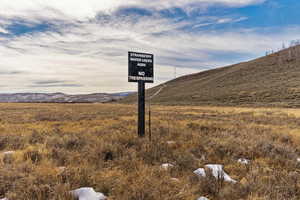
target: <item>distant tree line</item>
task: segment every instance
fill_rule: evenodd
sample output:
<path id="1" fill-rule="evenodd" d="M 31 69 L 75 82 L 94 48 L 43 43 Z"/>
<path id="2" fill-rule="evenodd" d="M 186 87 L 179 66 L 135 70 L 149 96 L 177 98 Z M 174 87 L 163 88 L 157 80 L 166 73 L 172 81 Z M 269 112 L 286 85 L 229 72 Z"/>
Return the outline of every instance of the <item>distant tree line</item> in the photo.
<path id="1" fill-rule="evenodd" d="M 298 48 L 300 45 L 300 39 L 298 40 L 294 40 L 290 41 L 289 45 L 287 45 L 284 43 L 282 43 L 282 47 L 280 48 L 276 51 L 272 50 L 266 51 L 266 56 L 269 55 L 273 55 L 271 54 L 277 55 L 277 64 L 281 64 L 284 62 L 290 62 L 294 60 L 300 59 L 300 48 Z M 287 50 L 288 51 L 283 51 L 283 50 Z"/>
<path id="2" fill-rule="evenodd" d="M 283 41 L 282 45 L 283 46 L 276 51 L 272 50 L 274 49 L 268 50 L 267 50 L 265 54 L 266 56 L 272 54 L 273 54 L 286 49 L 298 46 L 299 44 L 300 46 L 300 39 L 296 39 L 298 40 L 294 40 L 290 41 L 289 45 L 286 45 Z"/>

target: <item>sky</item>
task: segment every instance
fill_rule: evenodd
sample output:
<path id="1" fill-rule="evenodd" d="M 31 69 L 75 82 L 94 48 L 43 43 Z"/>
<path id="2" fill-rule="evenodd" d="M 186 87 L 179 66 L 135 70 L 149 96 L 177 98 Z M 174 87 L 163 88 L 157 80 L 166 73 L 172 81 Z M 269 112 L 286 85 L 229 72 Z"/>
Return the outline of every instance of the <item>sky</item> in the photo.
<path id="1" fill-rule="evenodd" d="M 146 85 L 151 87 L 180 76 L 246 61 L 265 55 L 266 51 L 280 49 L 283 45 L 288 46 L 290 41 L 300 39 L 300 2 L 295 0 L 153 0 L 35 0 L 0 0 L 0 93 L 33 92 L 62 92 L 71 94 L 109 92 L 136 91 L 137 83 L 128 83 L 128 51 L 133 51 L 151 53 L 155 55 L 155 83 Z"/>

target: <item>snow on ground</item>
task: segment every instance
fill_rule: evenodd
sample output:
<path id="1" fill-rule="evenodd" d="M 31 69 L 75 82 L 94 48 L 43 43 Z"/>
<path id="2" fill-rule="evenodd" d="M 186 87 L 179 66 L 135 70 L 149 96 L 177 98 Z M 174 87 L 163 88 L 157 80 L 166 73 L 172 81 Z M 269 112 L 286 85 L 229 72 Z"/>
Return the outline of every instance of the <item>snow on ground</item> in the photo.
<path id="1" fill-rule="evenodd" d="M 161 169 L 168 170 L 174 167 L 174 165 L 169 163 L 166 163 L 161 165 Z"/>
<path id="2" fill-rule="evenodd" d="M 210 169 L 211 171 L 212 169 L 212 173 L 214 177 L 218 178 L 219 176 L 223 176 L 225 181 L 230 182 L 236 183 L 236 181 L 231 178 L 223 169 L 223 166 L 221 165 L 206 165 L 206 167 Z"/>
<path id="3" fill-rule="evenodd" d="M 59 172 L 64 172 L 67 168 L 63 166 L 57 168 Z"/>
<path id="4" fill-rule="evenodd" d="M 167 144 L 171 145 L 172 144 L 176 144 L 176 142 L 174 141 L 167 141 Z"/>
<path id="5" fill-rule="evenodd" d="M 79 199 L 77 200 L 106 200 L 107 198 L 104 194 L 95 192 L 96 191 L 92 188 L 84 187 L 85 188 L 81 188 L 71 191 L 71 192 L 74 196 L 75 197 Z"/>
<path id="6" fill-rule="evenodd" d="M 176 178 L 171 178 L 171 181 L 176 182 L 180 182 L 180 180 Z"/>
<path id="7" fill-rule="evenodd" d="M 240 158 L 239 160 L 238 158 L 238 163 L 246 165 L 250 164 L 250 160 L 244 158 Z"/>
<path id="8" fill-rule="evenodd" d="M 297 162 L 300 163 L 300 158 L 297 158 Z"/>
<path id="9" fill-rule="evenodd" d="M 15 151 L 7 151 L 2 153 L 4 154 L 2 155 L 11 155 L 15 153 Z M 0 198 L 0 200 L 1 200 L 1 199 Z"/>
<path id="10" fill-rule="evenodd" d="M 204 168 L 200 168 L 196 170 L 195 169 L 194 173 L 199 176 L 204 177 L 206 176 L 206 173 Z"/>
<path id="11" fill-rule="evenodd" d="M 3 157 L 2 158 L 4 163 L 7 164 L 12 164 L 12 163 L 14 159 L 14 157 L 15 151 L 5 151 L 7 152 L 3 152 Z"/>
<path id="12" fill-rule="evenodd" d="M 196 200 L 210 200 L 208 198 L 204 197 L 200 197 Z"/>
<path id="13" fill-rule="evenodd" d="M 234 183 L 238 182 L 234 180 L 223 170 L 223 166 L 221 165 L 211 164 L 209 165 L 205 165 L 205 167 L 209 169 L 210 170 L 211 170 L 213 176 L 217 179 L 220 177 L 223 177 L 226 182 L 230 182 Z M 195 169 L 194 173 L 199 176 L 202 177 L 206 177 L 206 173 L 204 168 L 200 168 L 196 170 Z"/>

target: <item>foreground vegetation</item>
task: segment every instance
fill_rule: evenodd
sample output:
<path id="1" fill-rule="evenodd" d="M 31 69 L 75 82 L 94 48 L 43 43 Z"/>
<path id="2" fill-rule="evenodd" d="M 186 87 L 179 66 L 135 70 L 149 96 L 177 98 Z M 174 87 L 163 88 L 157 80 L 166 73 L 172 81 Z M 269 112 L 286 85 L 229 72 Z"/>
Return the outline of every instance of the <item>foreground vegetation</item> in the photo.
<path id="1" fill-rule="evenodd" d="M 242 199 L 251 200 L 268 199 L 276 200 L 300 198 L 300 163 L 296 161 L 300 155 L 300 110 L 294 109 L 281 109 L 209 107 L 163 107 L 157 106 L 153 108 L 153 133 L 151 143 L 147 138 L 141 139 L 136 137 L 136 117 L 135 106 L 129 105 L 103 104 L 0 104 L 0 197 L 6 197 L 12 200 L 33 199 L 37 200 L 56 199 L 67 200 L 72 198 L 68 191 L 83 187 L 93 187 L 96 191 L 104 193 L 111 200 L 196 200 L 199 196 L 204 196 L 212 200 L 225 200 Z M 193 171 L 207 164 L 223 164 L 225 171 L 239 183 L 226 183 L 221 180 L 217 181 L 214 177 L 198 178 Z M 175 166 L 166 171 L 161 168 L 162 163 L 170 163 Z M 250 159 L 250 164 L 246 165 L 236 161 L 241 158 Z M 15 151 L 11 156 L 3 155 L 8 151 Z"/>

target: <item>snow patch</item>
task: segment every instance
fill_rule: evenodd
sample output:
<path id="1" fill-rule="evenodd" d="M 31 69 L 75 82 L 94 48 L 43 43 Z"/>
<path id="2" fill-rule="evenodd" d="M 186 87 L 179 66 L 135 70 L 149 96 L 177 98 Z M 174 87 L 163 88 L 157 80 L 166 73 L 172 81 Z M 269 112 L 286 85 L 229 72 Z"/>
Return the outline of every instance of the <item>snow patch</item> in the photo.
<path id="1" fill-rule="evenodd" d="M 171 181 L 176 182 L 180 182 L 180 180 L 176 178 L 171 178 Z"/>
<path id="2" fill-rule="evenodd" d="M 63 167 L 58 167 L 58 170 L 61 171 L 65 171 L 66 169 L 66 167 L 62 166 Z"/>
<path id="3" fill-rule="evenodd" d="M 225 178 L 224 179 L 224 181 L 229 182 L 235 183 L 238 181 L 233 180 L 223 169 L 223 165 L 209 164 L 211 165 L 206 165 L 204 166 L 210 170 L 211 170 L 213 176 L 217 179 L 221 177 Z M 194 173 L 199 176 L 204 177 L 206 177 L 206 173 L 204 168 L 200 168 L 196 170 L 195 169 Z"/>
<path id="4" fill-rule="evenodd" d="M 65 172 L 67 168 L 63 166 L 59 167 L 58 166 L 57 170 L 59 174 L 61 174 Z"/>
<path id="5" fill-rule="evenodd" d="M 196 170 L 195 169 L 194 173 L 199 176 L 204 177 L 206 176 L 206 173 L 204 168 L 200 168 Z"/>
<path id="6" fill-rule="evenodd" d="M 196 200 L 210 200 L 208 198 L 204 197 L 200 197 Z"/>
<path id="7" fill-rule="evenodd" d="M 221 165 L 206 165 L 206 167 L 210 169 L 211 171 L 212 169 L 212 173 L 215 178 L 217 178 L 221 176 L 225 178 L 223 179 L 228 182 L 232 182 L 234 183 L 238 182 L 234 180 L 223 170 L 223 166 Z"/>
<path id="8" fill-rule="evenodd" d="M 172 144 L 176 144 L 176 142 L 174 141 L 167 141 L 167 144 L 171 145 Z"/>
<path id="9" fill-rule="evenodd" d="M 238 163 L 246 165 L 250 164 L 250 160 L 244 158 L 240 158 L 239 160 L 238 158 Z"/>
<path id="10" fill-rule="evenodd" d="M 16 152 L 14 151 L 7 151 L 2 153 L 4 154 L 2 155 L 12 155 Z M 0 200 L 2 200 L 1 198 Z"/>
<path id="11" fill-rule="evenodd" d="M 297 158 L 297 162 L 300 163 L 300 158 Z"/>
<path id="12" fill-rule="evenodd" d="M 84 187 L 85 188 L 81 188 L 71 191 L 71 194 L 74 195 L 75 198 L 78 198 L 78 200 L 106 200 L 107 198 L 104 194 L 95 192 L 96 191 L 92 188 Z"/>
<path id="13" fill-rule="evenodd" d="M 168 170 L 174 167 L 174 165 L 169 163 L 166 163 L 161 165 L 161 169 Z"/>
<path id="14" fill-rule="evenodd" d="M 5 151 L 7 152 L 3 152 L 3 160 L 4 164 L 12 164 L 14 160 L 14 157 L 15 151 Z"/>

